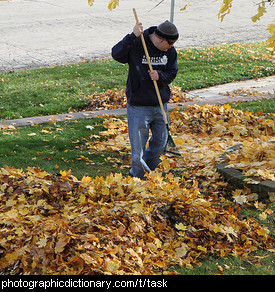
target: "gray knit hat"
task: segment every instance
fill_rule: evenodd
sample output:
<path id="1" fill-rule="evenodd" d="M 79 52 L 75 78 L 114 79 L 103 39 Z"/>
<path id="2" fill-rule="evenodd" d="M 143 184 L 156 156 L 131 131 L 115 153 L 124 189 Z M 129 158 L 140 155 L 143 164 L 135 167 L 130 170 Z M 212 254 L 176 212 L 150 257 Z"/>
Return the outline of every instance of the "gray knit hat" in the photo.
<path id="1" fill-rule="evenodd" d="M 179 35 L 178 31 L 175 25 L 171 22 L 167 20 L 166 21 L 160 24 L 156 29 L 154 33 L 159 37 L 163 39 L 171 42 L 175 42 L 178 39 Z"/>

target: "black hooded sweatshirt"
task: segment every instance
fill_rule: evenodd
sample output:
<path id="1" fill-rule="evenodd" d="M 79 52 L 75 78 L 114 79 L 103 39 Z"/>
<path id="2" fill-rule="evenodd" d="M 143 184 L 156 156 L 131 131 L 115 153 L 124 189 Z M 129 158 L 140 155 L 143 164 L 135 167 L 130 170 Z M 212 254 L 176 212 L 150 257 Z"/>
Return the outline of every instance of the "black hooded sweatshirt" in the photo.
<path id="1" fill-rule="evenodd" d="M 154 85 L 148 72 L 149 68 L 140 37 L 136 37 L 134 33 L 132 33 L 127 35 L 117 44 L 112 49 L 112 57 L 119 62 L 124 63 L 128 63 L 129 69 L 126 90 L 127 102 L 133 106 L 158 106 L 159 104 Z M 163 103 L 169 102 L 171 92 L 168 84 L 172 82 L 176 76 L 178 70 L 177 59 L 177 53 L 174 47 L 172 47 L 166 51 L 162 51 L 155 47 L 148 35 L 152 34 L 156 28 L 156 25 L 144 31 L 144 36 L 153 69 L 158 71 L 159 76 L 159 80 L 157 81 Z"/>

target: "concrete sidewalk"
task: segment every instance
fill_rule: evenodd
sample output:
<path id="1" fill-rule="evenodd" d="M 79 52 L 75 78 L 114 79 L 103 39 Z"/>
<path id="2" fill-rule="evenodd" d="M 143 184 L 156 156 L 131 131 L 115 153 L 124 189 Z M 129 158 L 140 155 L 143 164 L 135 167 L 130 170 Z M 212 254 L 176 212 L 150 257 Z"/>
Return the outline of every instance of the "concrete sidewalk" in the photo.
<path id="1" fill-rule="evenodd" d="M 244 81 L 225 84 L 202 89 L 186 92 L 188 94 L 193 98 L 193 101 L 182 103 L 168 104 L 168 109 L 181 108 L 185 108 L 189 105 L 196 104 L 202 105 L 209 104 L 219 104 L 232 103 L 238 101 L 249 101 L 263 98 L 263 95 L 269 98 L 275 98 L 275 75 L 269 77 Z M 125 107 L 120 109 L 109 110 L 89 111 L 75 112 L 55 115 L 34 117 L 19 119 L 0 121 L 0 129 L 10 126 L 20 127 L 25 126 L 33 126 L 40 124 L 47 123 L 51 121 L 56 121 L 56 122 L 69 120 L 84 119 L 90 119 L 99 116 L 109 115 L 112 116 L 117 116 L 126 115 L 126 111 Z M 248 90 L 258 94 L 244 95 L 234 95 L 231 97 L 223 93 L 235 91 L 239 89 Z"/>
<path id="2" fill-rule="evenodd" d="M 95 0 L 94 5 L 89 8 L 87 0 L 14 0 L 12 1 L 0 1 L 0 72 L 45 66 L 52 66 L 71 63 L 77 63 L 95 58 L 109 57 L 112 46 L 132 31 L 135 20 L 131 9 L 136 8 L 140 20 L 146 28 L 153 25 L 157 25 L 170 17 L 170 0 L 163 1 L 157 8 L 152 9 L 161 0 L 120 0 L 120 6 L 110 12 L 107 7 L 109 1 Z M 222 1 L 204 0 L 191 0 L 189 1 L 176 1 L 174 21 L 180 31 L 180 37 L 176 44 L 176 48 L 199 46 L 209 46 L 214 44 L 227 42 L 231 43 L 244 41 L 265 40 L 269 37 L 267 26 L 273 22 L 275 7 L 266 3 L 267 12 L 261 19 L 254 24 L 251 19 L 257 12 L 257 3 L 262 1 L 240 0 L 234 0 L 230 14 L 225 17 L 222 23 L 217 16 Z M 184 11 L 179 11 L 188 3 L 193 4 Z"/>

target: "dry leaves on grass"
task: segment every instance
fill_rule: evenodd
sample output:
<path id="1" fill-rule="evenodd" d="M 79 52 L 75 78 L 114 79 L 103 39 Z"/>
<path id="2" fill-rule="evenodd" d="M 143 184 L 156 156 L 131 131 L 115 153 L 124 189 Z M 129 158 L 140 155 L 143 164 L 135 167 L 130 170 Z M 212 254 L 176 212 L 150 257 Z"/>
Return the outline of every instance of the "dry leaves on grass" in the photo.
<path id="1" fill-rule="evenodd" d="M 204 180 L 216 181 L 218 176 L 215 166 L 215 158 L 219 157 L 222 153 L 230 147 L 236 144 L 250 142 L 259 143 L 274 140 L 275 129 L 274 124 L 274 120 L 267 119 L 262 115 L 255 115 L 251 112 L 238 110 L 232 108 L 228 105 L 220 106 L 211 105 L 203 106 L 194 105 L 189 107 L 183 112 L 177 111 L 171 112 L 171 128 L 174 133 L 176 143 L 181 149 L 182 154 L 185 160 L 186 165 L 194 171 L 190 174 L 190 169 L 188 175 L 193 175 L 195 171 L 195 177 L 200 177 Z M 204 181 L 201 183 L 207 185 L 207 182 Z M 177 166 L 180 161 L 176 161 Z"/>
<path id="2" fill-rule="evenodd" d="M 250 113 L 233 109 L 228 105 L 223 106 L 189 106 L 186 111 L 173 111 L 170 115 L 171 129 L 176 142 L 183 156 L 182 160 L 171 156 L 163 156 L 159 171 L 150 173 L 147 181 L 142 181 L 136 178 L 124 177 L 120 174 L 111 174 L 105 178 L 101 177 L 92 178 L 85 176 L 80 180 L 73 176 L 70 171 L 61 171 L 59 175 L 50 174 L 35 168 L 29 168 L 27 172 L 5 166 L 0 172 L 0 224 L 1 228 L 0 247 L 0 259 L 1 273 L 6 274 L 141 274 L 166 273 L 171 265 L 190 267 L 199 263 L 205 256 L 216 255 L 224 257 L 228 255 L 245 256 L 258 249 L 272 249 L 275 240 L 269 236 L 269 230 L 251 219 L 240 219 L 238 204 L 234 206 L 225 199 L 224 195 L 228 190 L 228 186 L 219 176 L 214 165 L 215 158 L 228 148 L 236 143 L 247 141 L 268 141 L 274 137 L 274 121 Z M 126 120 L 108 118 L 104 123 L 106 130 L 91 138 L 86 147 L 91 148 L 95 151 L 116 150 L 129 152 L 129 146 Z M 271 216 L 269 211 L 260 216 Z"/>
<path id="3" fill-rule="evenodd" d="M 127 102 L 125 92 L 125 90 L 116 90 L 118 89 L 111 90 L 111 89 L 107 91 L 102 93 L 95 93 L 91 95 L 86 95 L 84 98 L 89 100 L 86 105 L 85 110 L 96 110 L 109 109 L 126 108 L 126 104 Z M 171 96 L 170 103 L 178 103 L 183 102 L 190 101 L 193 99 L 191 98 L 186 96 L 186 94 L 181 91 L 181 87 L 179 87 L 172 85 L 174 86 L 170 86 L 171 92 Z"/>
<path id="4" fill-rule="evenodd" d="M 170 114 L 170 128 L 175 142 L 184 159 L 176 159 L 174 156 L 166 157 L 167 162 L 162 164 L 166 166 L 165 172 L 174 169 L 184 172 L 187 177 L 197 179 L 202 178 L 202 186 L 207 186 L 209 182 L 216 181 L 219 177 L 215 167 L 215 158 L 230 147 L 238 143 L 251 142 L 257 143 L 264 142 L 274 139 L 275 128 L 274 121 L 270 119 L 266 119 L 264 115 L 255 115 L 251 112 L 233 109 L 230 105 L 219 106 L 211 105 L 202 106 L 192 105 L 184 111 L 173 110 Z M 92 135 L 90 141 L 86 143 L 86 147 L 95 151 L 116 151 L 130 153 L 130 147 L 127 129 L 127 121 L 111 117 L 105 120 L 103 124 L 107 130 L 100 132 L 98 136 Z"/>
<path id="5" fill-rule="evenodd" d="M 201 194 L 196 182 L 189 188 L 183 186 L 181 180 L 170 174 L 164 177 L 159 173 L 152 173 L 147 181 L 129 177 L 123 178 L 121 174 L 111 174 L 105 178 L 101 177 L 92 178 L 84 176 L 79 182 L 70 172 L 61 171 L 59 175 L 50 174 L 35 168 L 29 168 L 27 172 L 5 166 L 0 172 L 1 191 L 0 216 L 1 234 L 0 265 L 2 274 L 143 274 L 164 273 L 172 265 L 191 267 L 207 255 L 226 256 L 230 254 L 237 256 L 244 256 L 259 248 L 269 248 L 273 243 L 268 230 L 250 219 L 238 219 L 238 208 L 219 206 Z"/>
<path id="6" fill-rule="evenodd" d="M 264 115 L 255 115 L 251 112 L 238 110 L 231 107 L 230 105 L 226 104 L 227 105 L 219 106 L 212 105 L 200 106 L 196 105 L 190 106 L 184 111 L 173 111 L 171 115 L 171 126 L 174 131 L 175 135 L 180 135 L 183 131 L 188 133 L 193 132 L 197 133 L 201 137 L 207 137 L 211 138 L 227 136 L 232 138 L 237 141 L 242 141 L 248 139 L 259 139 L 263 138 L 265 140 L 274 136 L 274 121 L 270 119 L 266 119 Z"/>
<path id="7" fill-rule="evenodd" d="M 245 176 L 250 177 L 256 176 L 263 180 L 270 180 L 275 181 L 275 143 L 266 143 L 268 142 L 261 143 L 248 141 L 244 141 L 243 146 L 239 149 L 231 153 L 226 156 L 226 162 L 229 163 L 230 167 L 233 167 L 242 171 Z"/>

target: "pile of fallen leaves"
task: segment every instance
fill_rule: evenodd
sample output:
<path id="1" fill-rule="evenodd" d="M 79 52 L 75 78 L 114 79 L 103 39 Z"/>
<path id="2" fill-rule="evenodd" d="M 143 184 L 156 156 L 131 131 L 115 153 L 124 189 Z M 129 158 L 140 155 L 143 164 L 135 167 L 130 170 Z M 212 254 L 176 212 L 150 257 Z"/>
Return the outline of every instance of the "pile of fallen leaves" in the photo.
<path id="1" fill-rule="evenodd" d="M 101 93 L 95 93 L 91 95 L 86 95 L 84 98 L 89 100 L 86 105 L 85 110 L 98 110 L 109 109 L 126 108 L 127 99 L 126 98 L 125 90 L 110 89 L 105 92 Z M 169 102 L 172 103 L 178 103 L 183 102 L 190 101 L 193 99 L 191 98 L 186 96 L 186 94 L 181 91 L 181 87 L 176 86 L 172 85 L 171 87 L 170 85 L 171 93 L 171 97 Z"/>
<path id="2" fill-rule="evenodd" d="M 254 114 L 248 111 L 244 112 L 233 108 L 229 105 L 218 106 L 214 105 L 209 105 L 203 106 L 193 105 L 188 107 L 183 111 L 175 110 L 170 113 L 170 128 L 175 142 L 184 159 L 166 156 L 161 166 L 165 172 L 175 168 L 179 172 L 183 172 L 186 177 L 202 180 L 201 186 L 207 187 L 217 181 L 219 175 L 215 167 L 215 158 L 218 157 L 231 146 L 248 141 L 257 143 L 262 142 L 267 142 L 274 139 L 275 129 L 274 120 L 268 119 L 262 114 Z M 103 126 L 107 129 L 96 135 L 91 135 L 90 140 L 86 143 L 86 147 L 95 151 L 116 151 L 130 153 L 130 147 L 128 135 L 127 120 L 110 117 L 103 122 Z"/>
<path id="3" fill-rule="evenodd" d="M 275 131 L 274 120 L 270 119 L 266 119 L 262 112 L 257 115 L 253 114 L 253 112 L 237 110 L 227 104 L 222 106 L 210 105 L 202 106 L 194 105 L 190 106 L 184 111 L 176 111 L 172 112 L 171 119 L 172 119 L 171 124 L 175 134 L 188 131 L 188 133 L 193 132 L 197 133 L 201 137 L 218 137 L 229 136 L 237 141 L 242 141 L 249 138 L 262 138 L 265 140 L 274 135 Z"/>
<path id="4" fill-rule="evenodd" d="M 269 234 L 269 230 L 249 218 L 241 219 L 239 204 L 234 205 L 226 200 L 225 195 L 228 190 L 228 184 L 221 179 L 215 168 L 215 159 L 230 146 L 245 141 L 266 142 L 274 138 L 274 121 L 258 115 L 233 109 L 229 105 L 221 106 L 189 106 L 185 111 L 173 111 L 170 115 L 170 122 L 173 136 L 183 157 L 177 158 L 167 155 L 162 157 L 162 163 L 157 171 L 150 173 L 146 182 L 136 178 L 124 177 L 120 174 L 111 174 L 105 178 L 101 177 L 92 178 L 85 176 L 79 181 L 70 171 L 62 171 L 58 174 L 51 174 L 36 168 L 29 168 L 25 171 L 4 166 L 0 172 L 0 234 L 0 265 L 2 274 L 143 274 L 168 273 L 170 266 L 176 265 L 187 267 L 199 264 L 204 257 L 211 255 L 223 256 L 232 255 L 243 257 L 258 249 L 274 250 L 274 239 Z M 107 129 L 96 135 L 92 135 L 85 146 L 95 151 L 124 151 L 129 153 L 129 143 L 126 120 L 108 117 L 102 125 Z M 247 201 L 244 193 L 240 190 L 233 193 L 236 203 L 242 195 L 242 202 Z M 271 216 L 272 212 L 265 212 L 265 216 Z"/>
<path id="5" fill-rule="evenodd" d="M 0 215 L 1 234 L 0 243 L 0 265 L 2 274 L 149 274 L 165 272 L 171 264 L 190 267 L 208 255 L 226 256 L 230 254 L 243 257 L 260 248 L 271 248 L 274 241 L 269 235 L 269 230 L 250 219 L 238 219 L 238 208 L 231 207 L 225 208 L 210 199 L 206 199 L 201 193 L 196 182 L 189 188 L 185 188 L 180 179 L 169 174 L 165 177 L 158 173 L 152 173 L 147 182 L 129 177 L 123 178 L 121 174 L 112 174 L 106 178 L 100 177 L 93 178 L 84 176 L 80 181 L 69 172 L 61 171 L 59 175 L 53 175 L 36 168 L 29 168 L 26 172 L 6 166 L 0 170 L 1 194 Z"/>
<path id="6" fill-rule="evenodd" d="M 226 162 L 228 162 L 230 166 L 241 170 L 245 176 L 250 177 L 256 176 L 263 180 L 270 180 L 275 181 L 275 143 L 266 143 L 268 142 L 260 143 L 248 141 L 245 141 L 240 149 L 226 155 Z"/>

